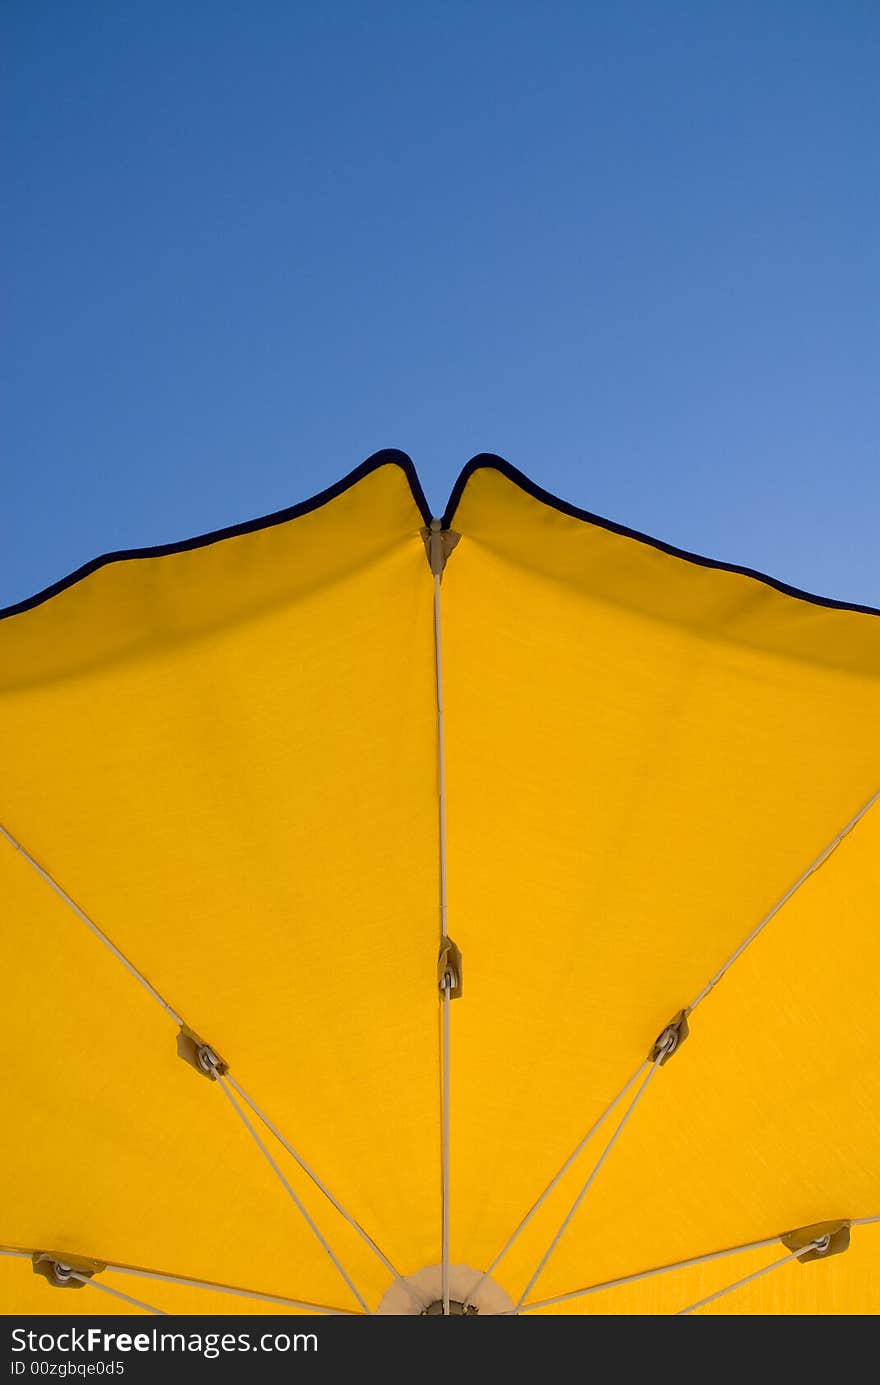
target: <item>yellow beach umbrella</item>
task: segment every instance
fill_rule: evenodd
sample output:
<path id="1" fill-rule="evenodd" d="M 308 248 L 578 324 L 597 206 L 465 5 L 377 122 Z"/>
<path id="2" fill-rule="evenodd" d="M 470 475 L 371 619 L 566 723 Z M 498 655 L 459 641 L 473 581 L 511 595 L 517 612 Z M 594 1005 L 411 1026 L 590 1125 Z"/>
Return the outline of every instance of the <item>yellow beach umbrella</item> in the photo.
<path id="1" fill-rule="evenodd" d="M 387 451 L 305 506 L 184 544 L 107 557 L 6 613 L 0 623 L 0 786 L 4 1083 L 0 1298 L 7 1313 L 181 1312 L 866 1313 L 880 1310 L 880 928 L 880 624 L 878 612 L 808 596 L 761 576 L 685 554 L 559 503 L 493 456 L 467 466 L 443 521 L 432 523 L 409 459 Z"/>

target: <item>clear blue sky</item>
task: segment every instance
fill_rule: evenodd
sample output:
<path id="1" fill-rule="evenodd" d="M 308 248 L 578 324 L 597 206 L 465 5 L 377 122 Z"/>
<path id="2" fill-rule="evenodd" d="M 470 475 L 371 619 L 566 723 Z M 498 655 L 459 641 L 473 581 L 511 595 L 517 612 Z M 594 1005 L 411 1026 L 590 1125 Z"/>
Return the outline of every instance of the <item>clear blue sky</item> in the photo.
<path id="1" fill-rule="evenodd" d="M 565 499 L 693 550 L 755 567 L 822 594 L 880 605 L 880 169 L 880 9 L 874 0 L 666 0 L 401 3 L 192 0 L 8 0 L 4 8 L 4 368 L 0 604 L 18 600 L 104 550 L 174 540 L 288 505 L 329 484 L 383 445 L 410 452 L 437 513 L 468 456 L 494 450 Z"/>

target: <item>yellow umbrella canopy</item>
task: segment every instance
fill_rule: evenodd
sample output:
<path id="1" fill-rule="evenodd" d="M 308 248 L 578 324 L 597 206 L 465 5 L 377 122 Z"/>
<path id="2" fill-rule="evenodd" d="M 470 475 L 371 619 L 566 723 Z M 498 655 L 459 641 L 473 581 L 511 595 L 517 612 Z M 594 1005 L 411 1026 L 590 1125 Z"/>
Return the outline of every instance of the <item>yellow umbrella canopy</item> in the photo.
<path id="1" fill-rule="evenodd" d="M 409 458 L 385 451 L 306 505 L 188 543 L 102 558 L 0 620 L 0 789 L 4 1084 L 0 1300 L 11 1313 L 180 1312 L 866 1313 L 880 1311 L 880 1019 L 875 994 L 880 965 L 880 624 L 878 612 L 809 596 L 764 577 L 682 553 L 562 504 L 494 456 L 470 462 L 434 528 Z"/>

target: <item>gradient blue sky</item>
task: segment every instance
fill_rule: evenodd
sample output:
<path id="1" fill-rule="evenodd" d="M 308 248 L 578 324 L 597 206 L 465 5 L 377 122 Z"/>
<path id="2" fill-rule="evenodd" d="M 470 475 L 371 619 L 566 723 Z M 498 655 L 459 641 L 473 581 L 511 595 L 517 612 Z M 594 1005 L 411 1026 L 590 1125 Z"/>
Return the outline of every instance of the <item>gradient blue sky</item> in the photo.
<path id="1" fill-rule="evenodd" d="M 468 456 L 494 450 L 568 500 L 692 550 L 758 568 L 822 594 L 880 605 L 878 397 L 880 374 L 880 7 L 872 0 L 625 0 L 621 3 L 231 3 L 209 0 L 7 0 L 3 13 L 5 319 L 0 604 L 22 598 L 104 550 L 174 540 L 286 506 L 329 484 L 383 445 L 410 452 L 437 513 Z"/>

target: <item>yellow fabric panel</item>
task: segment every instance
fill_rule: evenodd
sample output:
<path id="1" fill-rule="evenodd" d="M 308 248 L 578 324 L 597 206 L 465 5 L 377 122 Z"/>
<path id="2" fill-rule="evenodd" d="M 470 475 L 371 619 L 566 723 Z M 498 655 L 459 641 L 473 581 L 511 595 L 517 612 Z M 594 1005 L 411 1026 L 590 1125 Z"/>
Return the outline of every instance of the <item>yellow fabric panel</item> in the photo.
<path id="1" fill-rule="evenodd" d="M 815 607 L 743 575 L 702 567 L 549 508 L 491 469 L 472 475 L 452 524 L 463 536 L 444 574 L 444 673 L 448 743 L 449 925 L 467 960 L 467 992 L 453 1015 L 453 1258 L 486 1264 L 673 1015 L 690 1002 L 742 939 L 880 785 L 880 622 L 874 616 Z M 876 810 L 693 1016 L 691 1040 L 657 1076 L 532 1297 L 769 1235 L 807 1221 L 880 1212 L 870 1196 L 878 1164 L 877 1018 L 864 989 L 877 964 L 869 910 L 876 895 Z M 516 1300 L 592 1166 L 587 1152 L 502 1263 L 496 1275 Z M 719 1028 L 717 1017 L 770 946 L 779 949 Z M 818 901 L 839 882 L 846 893 L 831 919 Z M 863 967 L 857 1025 L 851 1025 L 852 969 Z"/>
<path id="2" fill-rule="evenodd" d="M 450 526 L 531 576 L 556 582 L 583 598 L 686 630 L 714 644 L 721 640 L 746 646 L 778 658 L 787 657 L 869 678 L 880 675 L 880 644 L 875 613 L 869 614 L 791 595 L 769 582 L 670 550 L 664 546 L 573 515 L 537 498 L 493 468 L 478 468 L 468 480 Z"/>
<path id="3" fill-rule="evenodd" d="M 312 514 L 188 552 L 109 565 L 35 609 L 0 622 L 0 819 L 230 1066 L 233 1074 L 392 1259 L 414 1266 L 439 1257 L 436 971 L 438 924 L 436 737 L 431 580 L 419 531 L 422 521 L 402 470 L 388 464 Z M 220 1092 L 177 1058 L 175 1025 L 8 844 L 0 841 L 6 963 L 5 1070 L 10 1076 L 2 1125 L 5 1194 L 0 1243 L 59 1249 L 346 1306 L 355 1304 Z M 273 1151 L 370 1300 L 378 1301 L 390 1276 L 275 1145 Z"/>
<path id="4" fill-rule="evenodd" d="M 271 1174 L 219 1089 L 177 1058 L 174 1027 L 163 1011 L 5 842 L 0 843 L 0 877 L 3 883 L 2 973 L 4 977 L 4 1119 L 0 1126 L 0 1162 L 4 1170 L 3 1245 L 72 1254 L 238 1284 L 298 1298 L 290 1285 L 308 1282 L 326 1296 L 324 1301 L 345 1307 L 348 1291 Z M 16 1261 L 11 1269 L 23 1293 L 33 1290 L 31 1265 Z M 58 1291 L 44 1311 L 67 1311 L 79 1293 Z"/>
<path id="5" fill-rule="evenodd" d="M 185 551 L 109 564 L 34 608 L 0 621 L 0 819 L 196 1030 L 405 1274 L 440 1260 L 437 950 L 439 926 L 437 727 L 431 578 L 420 533 L 423 520 L 403 470 L 388 463 L 307 513 Z M 471 474 L 452 522 L 461 537 L 442 578 L 450 933 L 464 953 L 464 995 L 452 1005 L 452 1262 L 485 1267 L 580 1138 L 643 1060 L 657 1036 L 880 785 L 880 620 L 802 600 L 748 576 L 701 565 L 554 508 L 490 467 Z M 880 951 L 872 910 L 880 885 L 880 805 L 872 809 L 694 1011 L 688 1043 L 659 1070 L 528 1302 L 829 1219 L 880 1215 L 880 1028 L 872 992 Z M 1 1246 L 72 1253 L 352 1309 L 356 1304 L 222 1095 L 177 1057 L 175 1023 L 6 841 L 0 839 L 0 956 L 4 985 Z M 876 1313 L 880 1226 L 861 1226 L 844 1256 L 778 1270 L 707 1307 L 709 1313 Z M 541 1313 L 671 1313 L 786 1253 L 780 1243 L 550 1306 Z M 626 1106 L 602 1127 L 493 1275 L 516 1301 Z M 373 1308 L 390 1275 L 261 1126 L 274 1157 Z M 95 1290 L 53 1291 L 22 1258 L 0 1256 L 0 1307 L 9 1312 L 129 1312 Z M 275 1312 L 282 1306 L 107 1271 L 102 1281 L 169 1312 Z"/>
<path id="6" fill-rule="evenodd" d="M 880 969 L 880 936 L 874 922 L 880 884 L 880 814 L 867 816 L 752 944 L 693 1015 L 688 1043 L 657 1074 L 579 1215 L 540 1280 L 541 1295 L 565 1291 L 587 1265 L 589 1280 L 610 1278 L 632 1269 L 632 1244 L 637 1240 L 642 1264 L 659 1264 L 830 1219 L 880 1216 L 880 1076 L 876 1059 L 878 1030 L 876 978 Z M 861 1293 L 880 1312 L 880 1277 L 875 1273 Z M 880 1257 L 880 1235 L 871 1242 Z"/>

